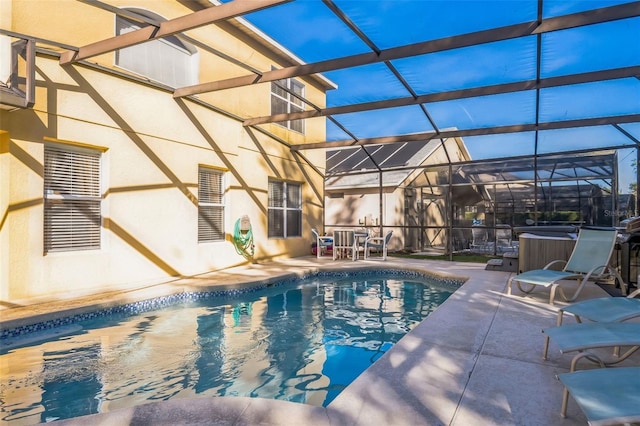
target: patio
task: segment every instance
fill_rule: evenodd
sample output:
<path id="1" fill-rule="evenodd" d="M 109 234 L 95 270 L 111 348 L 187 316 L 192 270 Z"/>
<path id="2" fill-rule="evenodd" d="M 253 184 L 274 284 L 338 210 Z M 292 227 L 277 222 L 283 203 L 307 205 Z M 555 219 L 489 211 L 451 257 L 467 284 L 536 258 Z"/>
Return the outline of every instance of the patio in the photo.
<path id="1" fill-rule="evenodd" d="M 543 341 L 542 328 L 554 325 L 559 304 L 554 307 L 547 304 L 547 295 L 543 292 L 525 298 L 518 294 L 508 298 L 505 291 L 510 272 L 484 270 L 485 264 L 391 258 L 387 262 L 371 261 L 333 261 L 329 258 L 304 257 L 280 262 L 253 265 L 146 288 L 132 292 L 3 309 L 0 313 L 3 327 L 23 323 L 31 317 L 49 318 L 57 308 L 64 306 L 79 310 L 94 309 L 99 306 L 200 288 L 229 286 L 311 271 L 379 266 L 425 270 L 438 274 L 469 277 L 466 283 L 439 308 L 357 379 L 326 408 L 271 400 L 244 398 L 180 399 L 59 422 L 66 425 L 95 424 L 183 424 L 354 425 L 377 424 L 402 425 L 459 425 L 482 424 L 507 425 L 582 425 L 587 421 L 571 398 L 567 419 L 560 418 L 562 386 L 554 377 L 558 373 L 568 371 L 571 355 L 561 355 L 552 343 L 547 361 L 542 360 Z M 606 296 L 606 291 L 590 283 L 580 299 Z M 621 365 L 640 365 L 640 359 L 636 354 Z"/>

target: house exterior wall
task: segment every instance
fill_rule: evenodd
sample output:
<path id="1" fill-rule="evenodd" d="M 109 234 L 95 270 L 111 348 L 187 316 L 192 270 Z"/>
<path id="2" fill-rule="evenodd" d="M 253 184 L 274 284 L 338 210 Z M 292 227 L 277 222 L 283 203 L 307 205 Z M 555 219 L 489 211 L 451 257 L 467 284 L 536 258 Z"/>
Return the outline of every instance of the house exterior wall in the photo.
<path id="1" fill-rule="evenodd" d="M 401 231 L 397 226 L 403 224 L 403 192 L 401 188 L 390 189 L 384 187 L 382 195 L 382 218 L 380 214 L 380 189 L 366 188 L 368 189 L 349 189 L 337 191 L 343 194 L 342 198 L 325 197 L 325 227 L 324 232 L 330 234 L 334 229 L 355 228 L 366 227 L 372 233 L 379 235 L 379 228 L 382 223 L 384 233 L 390 230 L 394 230 L 394 234 L 389 243 L 389 250 L 400 250 L 404 247 Z"/>
<path id="2" fill-rule="evenodd" d="M 324 171 L 325 155 L 322 149 L 305 154 L 311 165 L 293 157 L 287 145 L 325 139 L 324 119 L 308 121 L 304 135 L 273 124 L 262 127 L 280 140 L 262 132 L 243 127 L 237 116 L 270 115 L 270 85 L 265 84 L 219 93 L 199 94 L 199 101 L 173 98 L 172 89 L 130 78 L 115 66 L 113 52 L 89 59 L 104 68 L 80 65 L 59 66 L 59 57 L 47 51 L 36 56 L 37 76 L 36 103 L 32 109 L 0 110 L 0 300 L 13 302 L 75 296 L 169 281 L 178 277 L 191 276 L 251 262 L 237 253 L 232 242 L 235 222 L 244 214 L 250 217 L 255 243 L 254 262 L 308 254 L 312 228 L 322 224 L 323 179 L 312 166 Z M 45 143 L 76 147 L 89 147 L 102 151 L 102 209 L 101 248 L 93 250 L 44 253 L 44 204 L 43 191 Z M 81 46 L 114 36 L 114 14 L 77 1 L 2 1 L 2 29 L 59 43 Z M 211 167 L 225 172 L 225 241 L 198 243 L 198 166 Z M 267 238 L 268 179 L 273 178 L 302 184 L 302 237 Z M 272 65 L 283 66 L 246 36 L 241 39 L 213 24 L 190 32 L 190 36 L 241 59 L 250 58 L 250 66 L 267 71 Z M 200 82 L 207 82 L 248 73 L 205 52 L 200 52 Z M 180 1 L 113 1 L 113 5 L 148 9 L 168 19 L 191 13 Z M 304 80 L 306 97 L 324 107 L 325 87 L 310 79 Z"/>

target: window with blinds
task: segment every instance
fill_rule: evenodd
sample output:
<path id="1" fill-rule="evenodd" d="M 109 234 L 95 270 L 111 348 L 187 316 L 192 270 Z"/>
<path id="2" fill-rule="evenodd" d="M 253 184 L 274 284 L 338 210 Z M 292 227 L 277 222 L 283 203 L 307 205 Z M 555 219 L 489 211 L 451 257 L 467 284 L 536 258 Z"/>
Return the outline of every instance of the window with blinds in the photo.
<path id="1" fill-rule="evenodd" d="M 207 242 L 225 240 L 224 223 L 224 184 L 223 180 L 224 176 L 223 172 L 204 168 L 200 168 L 199 173 L 198 196 L 199 201 L 198 210 L 198 242 Z"/>
<path id="2" fill-rule="evenodd" d="M 303 100 L 305 93 L 305 88 L 303 84 L 293 79 L 284 79 L 271 83 L 271 115 L 298 112 L 304 111 L 305 106 Z M 300 119 L 298 120 L 291 120 L 277 123 L 293 130 L 304 134 L 304 120 Z M 290 91 L 284 90 L 283 87 Z"/>
<path id="3" fill-rule="evenodd" d="M 120 49 L 116 53 L 116 65 L 123 68 L 175 88 L 198 84 L 198 72 L 199 62 L 197 50 L 194 46 L 181 40 L 175 36 L 169 36 L 164 38 L 152 40 L 136 45 Z M 148 25 L 131 20 L 121 16 L 116 16 L 116 35 L 120 35 L 137 30 Z M 157 22 L 167 21 L 160 16 L 148 11 L 132 8 L 127 9 Z"/>
<path id="4" fill-rule="evenodd" d="M 301 184 L 281 181 L 269 181 L 268 196 L 268 238 L 277 238 L 300 237 L 302 234 L 302 217 Z"/>
<path id="5" fill-rule="evenodd" d="M 100 249 L 101 245 L 101 208 L 102 198 L 100 193 L 101 151 L 69 148 L 61 146 L 45 145 L 44 208 L 44 252 L 70 251 Z"/>

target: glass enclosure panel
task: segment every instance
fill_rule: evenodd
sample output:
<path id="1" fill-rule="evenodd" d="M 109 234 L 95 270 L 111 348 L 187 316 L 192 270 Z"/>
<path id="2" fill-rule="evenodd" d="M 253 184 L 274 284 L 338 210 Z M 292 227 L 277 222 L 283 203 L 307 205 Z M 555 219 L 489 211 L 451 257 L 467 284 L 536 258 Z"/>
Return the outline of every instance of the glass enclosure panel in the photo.
<path id="1" fill-rule="evenodd" d="M 330 107 L 348 104 L 368 102 L 396 98 L 400 98 L 410 96 L 406 89 L 389 68 L 383 63 L 372 64 L 346 69 L 330 71 L 323 74 L 340 87 L 348 87 L 349 91 L 335 90 L 331 90 L 327 92 L 327 105 Z"/>
<path id="2" fill-rule="evenodd" d="M 461 129 L 472 129 L 511 125 L 535 123 L 536 111 L 536 91 L 523 91 L 511 93 L 477 97 L 432 103 L 427 106 L 436 125 L 440 129 L 454 128 Z M 495 113 L 500 110 L 500 114 Z"/>
<path id="3" fill-rule="evenodd" d="M 571 1 L 557 0 L 555 1 L 545 1 L 543 4 L 543 17 L 548 18 L 568 14 L 580 12 L 596 8 L 612 6 L 614 5 L 628 3 L 634 0 L 600 0 L 578 1 Z"/>
<path id="4" fill-rule="evenodd" d="M 356 24 L 365 33 L 382 49 L 428 40 L 436 39 L 524 22 L 535 21 L 537 10 L 535 2 L 515 2 L 488 0 L 482 1 L 466 1 L 463 6 L 459 2 L 398 0 L 391 2 L 339 0 L 335 2 Z M 459 19 L 463 7 L 465 16 L 480 17 L 483 19 Z"/>
<path id="5" fill-rule="evenodd" d="M 393 63 L 413 89 L 420 95 L 424 94 L 442 92 L 473 87 L 487 86 L 524 80 L 531 80 L 536 78 L 536 36 L 478 45 L 396 60 Z M 477 72 L 468 73 L 469 62 L 475 64 L 478 68 Z"/>
<path id="6" fill-rule="evenodd" d="M 304 52 L 297 55 L 307 63 L 329 59 L 335 57 L 347 56 L 371 51 L 328 7 L 312 7 L 315 2 L 301 1 L 283 3 L 277 7 L 265 8 L 242 16 L 261 30 L 268 29 L 268 35 L 290 49 L 294 44 L 299 51 L 303 48 Z M 318 31 L 318 24 L 322 27 L 323 34 L 319 36 Z M 330 40 L 332 48 L 327 50 L 326 44 Z M 292 36 L 295 37 L 296 43 L 289 42 Z M 291 17 L 285 22 L 284 17 Z"/>
<path id="7" fill-rule="evenodd" d="M 609 147 L 633 146 L 633 141 L 629 139 L 626 135 L 613 126 L 595 126 L 589 127 L 543 131 L 539 132 L 538 142 L 538 153 L 542 154 L 555 153 L 567 151 L 591 149 L 601 149 Z"/>
<path id="8" fill-rule="evenodd" d="M 640 31 L 640 18 L 636 17 L 546 33 L 542 35 L 541 68 L 541 77 L 545 78 L 554 76 L 581 73 L 605 69 L 618 68 L 637 65 L 640 63 L 640 43 L 634 43 L 629 40 L 636 40 Z M 592 2 L 581 2 L 587 4 Z"/>
<path id="9" fill-rule="evenodd" d="M 464 141 L 470 155 L 473 160 L 480 160 L 531 155 L 535 154 L 535 132 L 524 132 L 522 133 L 498 134 L 497 135 L 465 137 Z"/>
<path id="10" fill-rule="evenodd" d="M 426 116 L 419 106 L 415 105 L 401 107 L 373 110 L 353 113 L 336 115 L 335 117 L 358 138 L 364 138 L 386 136 L 415 133 L 429 131 L 431 126 Z"/>
<path id="11" fill-rule="evenodd" d="M 549 122 L 623 115 L 640 114 L 640 80 L 633 78 L 613 80 L 544 89 L 540 90 L 540 122 Z"/>

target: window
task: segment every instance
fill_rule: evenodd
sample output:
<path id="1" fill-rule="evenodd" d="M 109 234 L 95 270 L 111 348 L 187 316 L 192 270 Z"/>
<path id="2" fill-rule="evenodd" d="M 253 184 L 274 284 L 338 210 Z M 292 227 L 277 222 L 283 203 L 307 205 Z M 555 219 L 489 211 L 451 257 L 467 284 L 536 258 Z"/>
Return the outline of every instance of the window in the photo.
<path id="1" fill-rule="evenodd" d="M 101 151 L 54 145 L 45 145 L 44 198 L 44 252 L 70 251 L 100 249 L 101 245 L 101 207 L 102 199 L 100 191 L 101 157 Z"/>
<path id="2" fill-rule="evenodd" d="M 305 89 L 304 85 L 293 79 L 286 79 L 271 83 L 271 115 L 286 113 L 299 112 L 304 111 L 305 106 L 303 101 Z M 291 120 L 278 123 L 292 130 L 302 133 L 304 133 L 304 120 L 300 119 L 298 120 Z M 282 88 L 285 87 L 300 98 L 296 97 Z"/>
<path id="3" fill-rule="evenodd" d="M 116 65 L 159 82 L 175 88 L 197 84 L 199 63 L 197 51 L 194 46 L 182 41 L 173 35 L 160 39 L 156 39 L 116 51 Z M 125 18 L 121 16 L 116 16 L 116 36 L 137 30 L 148 25 Z M 126 9 L 156 22 L 161 22 L 165 19 L 148 11 L 137 9 Z"/>
<path id="4" fill-rule="evenodd" d="M 35 40 L 18 39 L 8 36 L 0 35 L 0 104 L 18 108 L 32 107 L 35 101 L 35 58 L 36 44 Z"/>
<path id="5" fill-rule="evenodd" d="M 199 172 L 198 199 L 199 199 L 198 212 L 198 242 L 207 242 L 224 240 L 225 236 L 224 217 L 224 172 L 200 167 Z"/>
<path id="6" fill-rule="evenodd" d="M 269 181 L 268 195 L 269 199 L 268 204 L 268 238 L 277 238 L 300 237 L 302 225 L 301 190 L 301 184 L 279 181 Z"/>

